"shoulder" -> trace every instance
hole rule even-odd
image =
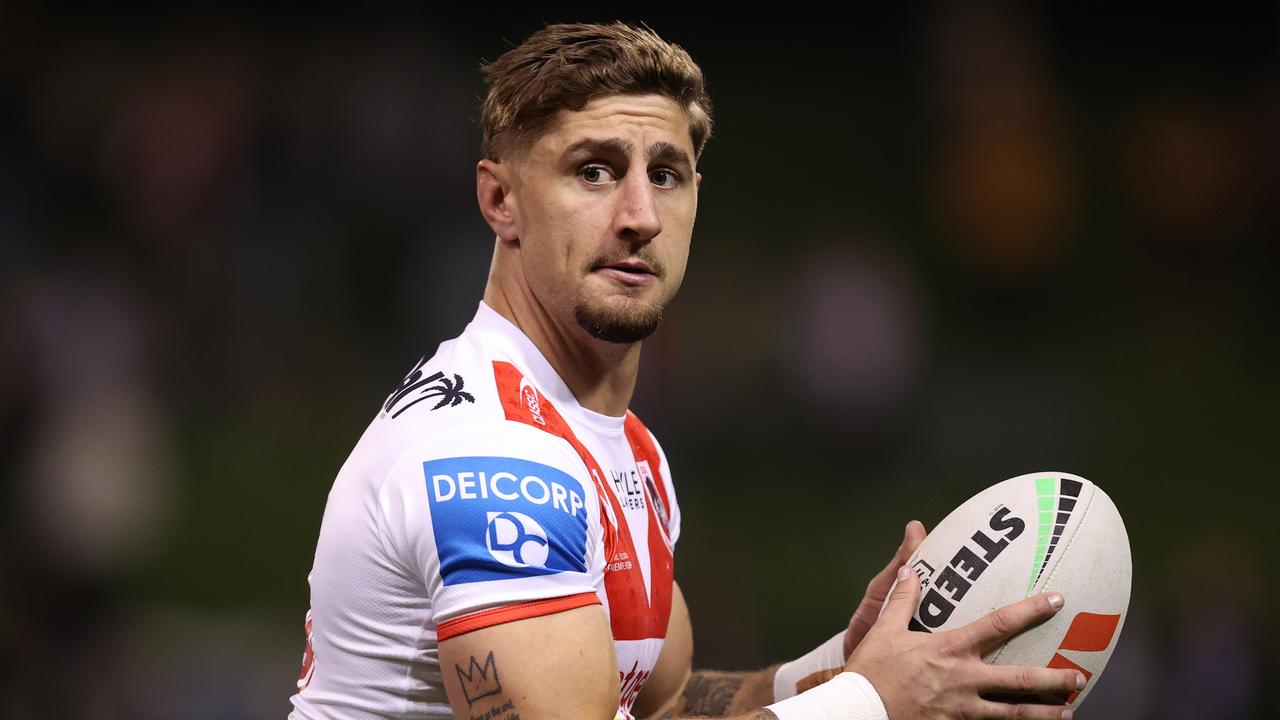
[[[411,436],[439,427],[446,427],[472,419],[502,416],[495,388],[493,365],[482,344],[464,336],[442,343],[433,355],[421,358],[398,383],[387,383],[393,387],[383,400],[371,429],[382,429],[392,433],[398,432]]]
[[[412,365],[407,375],[379,400],[377,413],[339,472],[332,489],[328,513],[362,513],[375,510],[383,522],[412,534],[413,528],[447,515],[500,511],[504,507],[544,501],[549,509],[581,518],[596,499],[596,487],[580,456],[564,438],[540,425],[520,400],[519,373],[504,359],[494,357],[482,343],[465,335],[442,344],[435,354]]]
[[[512,385],[512,365],[503,359],[492,357],[482,342],[465,335],[442,344],[434,355],[420,359],[381,401],[377,413],[351,456],[373,475],[385,475],[399,463],[465,455],[482,456],[514,455],[554,465],[573,465],[578,459],[564,439],[537,426],[512,408],[520,405],[518,381]]]
[[[593,558],[590,538],[598,536],[598,494],[583,461],[563,439],[516,421],[493,417],[474,417],[468,420],[435,427],[412,443],[406,443],[374,487],[380,524],[390,552],[408,567],[416,568],[441,604],[437,611],[448,617],[460,612],[462,607],[437,592],[440,587],[456,586],[464,589],[444,595],[469,597],[488,581],[587,573]],[[552,592],[565,580],[546,579],[532,581],[534,590]]]
[[[475,577],[475,563],[493,556],[501,564],[507,559],[484,533],[509,528],[519,536],[530,535],[542,538],[542,553],[548,551],[547,540],[564,551],[562,556],[543,557],[536,565],[543,570],[586,570],[585,545],[588,527],[593,524],[594,512],[589,512],[598,502],[593,484],[581,459],[560,439],[513,421],[479,419],[436,432],[405,450],[387,474],[378,493],[385,521],[404,528],[409,536],[416,524],[441,555],[443,580],[450,583],[454,569],[467,578]],[[527,561],[518,557],[510,562],[519,565]],[[488,546],[488,555],[478,552]]]
[[[534,474],[536,470],[547,475],[580,478],[585,483],[589,478],[581,458],[565,440],[516,421],[494,418],[473,418],[465,421],[434,429],[414,442],[405,445],[388,471],[388,475],[411,473],[486,471],[485,477],[502,469],[515,473]]]
[[[407,477],[420,488],[426,487],[435,502],[465,505],[472,499],[505,501],[512,491],[507,476],[514,476],[521,485],[513,492],[538,494],[544,484],[555,500],[557,488],[582,485],[573,495],[580,498],[592,483],[581,458],[563,437],[536,423],[522,399],[521,374],[506,359],[492,357],[482,342],[464,336],[441,345],[435,355],[419,362],[385,400],[361,443],[376,447],[374,475],[382,475],[385,480]]]

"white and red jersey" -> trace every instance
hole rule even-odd
[[[301,720],[337,718],[453,718],[438,663],[437,642],[477,629],[599,603],[609,615],[620,671],[619,716],[625,718],[661,652],[670,613],[673,576],[672,552],[681,521],[667,461],[653,436],[632,413],[614,418],[583,409],[534,344],[514,325],[483,303],[460,337],[441,344],[434,356],[421,362],[387,400],[339,472],[328,499],[311,574],[311,607],[306,624],[308,643],[292,716]]]

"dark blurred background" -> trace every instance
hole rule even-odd
[[[666,10],[458,8],[446,14],[407,2],[348,12],[293,8],[90,9],[0,2],[0,515],[0,718],[284,718],[301,657],[308,571],[332,476],[387,394],[421,355],[460,331],[479,301],[493,240],[473,200],[481,60],[494,58],[548,21],[639,19],[692,52],[708,76],[718,126],[699,166],[705,177],[689,275],[662,331],[647,344],[635,408],[666,445],[685,517],[676,574],[692,605],[699,665],[744,670],[797,656],[839,629],[913,517],[931,525],[983,486],[1033,470],[1067,470],[1097,481],[1125,514],[1135,563],[1131,614],[1107,672],[1080,718],[1276,718],[1279,704],[1263,688],[1277,673],[1276,573],[1275,410],[1280,404],[1276,323],[1280,169],[1280,14],[1275,3],[1122,11],[989,2],[927,3],[905,11],[782,12]]]

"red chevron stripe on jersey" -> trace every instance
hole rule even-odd
[[[646,503],[649,515],[648,545],[653,593],[650,599],[639,565],[630,559],[638,558],[626,517],[614,491],[604,481],[605,475],[591,453],[579,440],[548,398],[531,385],[513,364],[495,360],[493,364],[498,393],[507,419],[527,424],[566,440],[579,455],[595,483],[601,502],[601,523],[604,528],[604,544],[606,561],[605,588],[609,603],[612,633],[615,640],[641,640],[665,637],[671,608],[673,573],[672,549],[652,498]],[[655,476],[656,489],[665,507],[671,507],[659,477],[660,459],[644,426],[629,412],[625,427],[636,461],[646,461]],[[654,492],[646,488],[646,497]]]
[[[661,458],[647,429],[634,414],[628,410],[624,427],[637,465],[646,466],[653,477],[645,477],[644,488],[649,515],[648,542],[653,582],[651,605],[662,609],[662,622],[658,637],[665,637],[672,599],[673,569],[673,548],[670,537],[668,510],[671,506],[661,474]]]

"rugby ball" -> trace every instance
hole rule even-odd
[[[1056,591],[1064,595],[1065,607],[1051,619],[1018,635],[983,658],[990,664],[1076,668],[1088,679],[1085,689],[1069,697],[1070,707],[1077,707],[1094,687],[1116,645],[1125,620],[1130,594],[1132,566],[1127,533],[1119,512],[1109,496],[1087,479],[1061,472],[1040,472],[1009,479],[978,493],[947,516],[929,534],[907,562],[921,583],[921,600],[910,625],[914,631],[939,632],[963,626],[1000,607],[1044,591]]]

